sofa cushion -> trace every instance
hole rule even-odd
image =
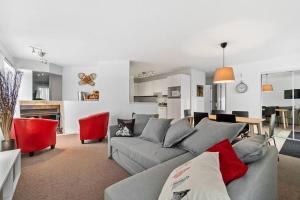
[[[197,131],[192,134],[183,140],[180,144],[180,148],[182,148],[191,152],[198,155],[205,151],[210,147],[215,144],[225,139],[228,139],[231,143],[235,137],[242,131],[245,125],[246,124],[240,123],[232,123],[220,122],[212,121],[207,118],[203,118],[196,126]]]
[[[186,137],[193,133],[196,130],[190,126],[189,122],[185,119],[181,119],[173,124],[171,126],[168,130],[165,137],[163,146],[166,147],[171,147],[182,140]]]
[[[207,150],[209,152],[219,152],[220,167],[220,171],[221,171],[224,183],[226,184],[245,175],[248,169],[248,168],[237,156],[232,146],[229,142],[228,139],[226,139],[214,145]]]
[[[260,159],[265,156],[267,148],[267,142],[264,136],[262,135],[255,135],[257,136],[250,137],[246,139],[240,141],[233,145],[233,147],[238,156],[244,163],[248,164],[256,161]]]
[[[111,140],[111,144],[112,146],[120,151],[131,159],[133,160],[142,166],[146,168],[149,168],[154,166],[158,164],[173,158],[184,153],[186,153],[186,151],[178,148],[163,148],[161,144],[159,144],[144,140],[138,137],[130,137],[132,138],[124,137],[113,137]]]
[[[158,199],[159,195],[164,184],[167,178],[173,169],[182,164],[195,157],[190,153],[186,153],[161,164],[130,177],[119,182],[105,189],[105,193],[104,196],[105,200],[122,200],[126,199],[131,200],[151,200]]]
[[[156,143],[163,143],[163,141],[166,135],[166,133],[170,126],[170,121],[171,123],[172,119],[165,119],[159,118],[161,119],[155,118],[150,118],[140,137],[146,140]]]
[[[134,135],[137,136],[141,135],[141,134],[144,129],[150,118],[158,118],[158,114],[134,114],[133,117],[135,120],[134,131]]]
[[[133,136],[134,132],[134,129],[135,119],[117,119],[118,123],[118,125],[119,129],[116,131],[115,136],[122,137],[133,137],[134,135]]]
[[[223,181],[221,173],[219,167],[219,152],[204,152],[195,158],[174,169],[170,174],[164,185],[161,194],[160,192],[159,200],[177,200],[181,199],[198,200],[231,200],[227,192],[226,187]]]

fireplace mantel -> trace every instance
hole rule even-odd
[[[37,118],[55,118],[59,120],[59,124],[58,133],[62,133],[63,131],[64,123],[63,118],[64,120],[63,107],[63,102],[61,101],[49,101],[39,100],[36,100],[32,101],[20,101],[20,116],[26,118],[34,117]]]

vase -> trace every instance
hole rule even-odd
[[[10,139],[8,140],[2,140],[1,143],[1,151],[5,151],[12,150],[16,149],[16,144],[14,139]]]

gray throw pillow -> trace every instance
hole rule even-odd
[[[163,147],[171,147],[179,142],[194,132],[195,132],[196,129],[192,128],[189,123],[186,119],[182,119],[178,121],[171,125],[166,134],[166,138],[165,136]]]
[[[150,118],[158,118],[158,114],[134,114],[133,117],[135,120],[134,131],[134,135],[137,136],[141,135],[144,129]]]
[[[150,118],[140,137],[146,140],[156,143],[163,143],[166,133],[170,125],[170,123],[172,119],[166,119]]]
[[[246,164],[248,164],[256,161],[259,160],[265,156],[267,149],[267,142],[264,136],[262,135],[256,135],[258,136],[253,136],[249,138],[242,140],[233,145],[233,147],[238,157]]]
[[[225,139],[228,139],[231,143],[243,129],[245,125],[246,124],[240,123],[234,123],[218,122],[207,119],[209,118],[204,118],[195,127],[197,131],[192,134],[186,138],[180,143],[179,147],[198,155],[202,153],[207,150],[207,149],[213,145],[218,143]]]

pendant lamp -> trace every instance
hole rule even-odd
[[[214,81],[213,81],[215,84],[226,83],[234,82],[235,80],[234,72],[232,67],[227,66],[226,68],[225,65],[225,59],[224,52],[227,45],[227,42],[224,42],[220,45],[223,49],[223,67],[217,68],[214,74]]]
[[[268,83],[268,74],[264,75],[266,76],[266,80],[264,84],[262,84],[262,92],[272,92],[273,90],[273,85]]]

